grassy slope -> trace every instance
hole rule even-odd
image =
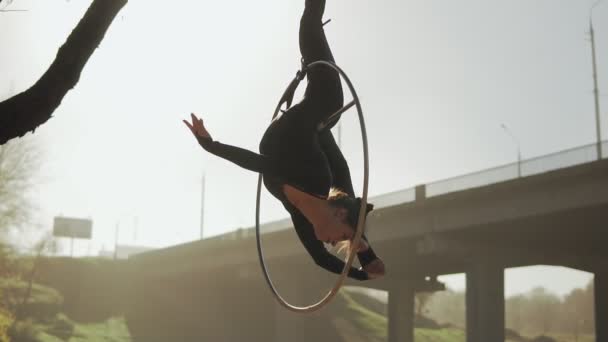
[[[546,335],[555,339],[556,341],[561,342],[595,342],[595,336],[593,335],[585,334],[581,334],[579,335],[577,340],[575,340],[575,337],[571,334],[548,333]],[[539,335],[541,334],[539,333],[537,334],[524,334],[525,337],[530,339]]]
[[[344,341],[355,342],[361,341],[378,342],[387,341],[387,318],[376,310],[372,310],[361,304],[376,300],[372,298],[363,300],[360,295],[354,294],[347,289],[343,289],[337,298],[334,308],[330,314],[332,324]],[[67,341],[71,342],[92,341],[122,342],[132,341],[124,318],[111,318],[103,322],[87,324],[81,324],[71,321],[64,316],[74,328],[72,337]],[[463,342],[467,339],[463,330],[454,328],[437,330],[416,328],[415,333],[416,342]],[[62,300],[60,295],[53,289],[47,287],[36,285],[33,289],[30,303],[43,304],[51,306],[60,306]],[[58,321],[57,317],[51,318],[47,317],[46,322],[35,322],[34,327],[38,331],[37,340],[43,342],[56,342],[62,340],[50,334],[52,327]],[[0,290],[22,293],[26,284],[25,283],[0,279]],[[554,335],[550,335],[561,342],[575,341],[571,335]],[[595,340],[592,335],[579,336],[578,342],[591,342]]]
[[[92,341],[123,342],[131,341],[128,329],[124,318],[111,318],[105,322],[92,324],[77,324],[75,327],[74,333],[69,342]]]
[[[344,302],[344,318],[340,324],[336,324],[336,327],[347,332],[342,334],[345,340],[358,339],[375,342],[386,341],[387,324],[387,320],[385,316],[377,313],[378,310],[370,310],[359,303],[375,300],[372,298],[361,300],[361,294],[352,295],[347,289],[343,289],[340,293],[339,300]],[[415,342],[462,342],[466,341],[466,335],[464,330],[455,328],[435,330],[429,329],[415,328]],[[559,342],[575,342],[574,336],[566,334],[556,334],[550,333],[549,336],[555,339]],[[581,334],[576,342],[594,342],[596,338],[592,335],[587,335]],[[509,339],[504,342],[514,342]],[[535,336],[526,336],[528,339]]]
[[[74,332],[67,342],[82,342],[86,341],[113,342],[129,342],[131,340],[124,318],[111,318],[105,322],[89,324],[82,324],[74,323]],[[35,324],[34,326],[41,332],[37,336],[37,340],[41,342],[58,342],[63,340],[49,334],[50,329],[48,324]]]
[[[387,337],[387,318],[364,307],[354,300],[347,290],[340,291],[340,300],[344,302],[343,313],[338,314],[354,328],[348,329],[344,322],[337,326],[339,329],[348,330],[350,334],[355,334],[359,336],[343,336],[345,340],[349,341],[362,338],[363,340],[375,342],[386,341]],[[415,331],[415,338],[416,342],[464,342],[466,339],[464,330],[452,328],[435,330],[429,329],[421,329],[417,328]]]
[[[57,324],[59,317],[54,315],[54,307],[60,310],[63,300],[61,295],[54,289],[44,286],[38,284],[34,284],[28,304],[34,308],[46,308],[45,312],[53,316],[42,317],[38,320],[34,319],[32,325],[37,332],[36,339],[42,342],[49,342],[64,341],[52,335],[53,325]],[[122,318],[111,318],[104,322],[88,324],[81,324],[68,320],[68,324],[73,325],[74,329],[70,342],[91,341],[124,342],[131,341],[125,320]],[[20,302],[23,295],[27,287],[27,283],[13,279],[0,279],[0,291],[9,296],[3,299],[13,304]],[[2,341],[2,336],[0,333],[0,341]]]
[[[0,298],[11,306],[13,306],[21,303],[28,287],[28,283],[14,278],[0,278],[0,293],[4,296]],[[32,287],[29,299],[27,304],[33,304],[59,307],[63,301],[61,294],[57,290],[34,283]]]

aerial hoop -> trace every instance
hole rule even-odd
[[[331,67],[339,73],[346,83],[354,99],[329,117],[323,124],[319,125],[318,130],[325,128],[335,117],[341,114],[350,108],[356,106],[359,120],[363,145],[364,159],[364,171],[363,188],[359,213],[357,229],[347,258],[343,270],[332,289],[318,302],[312,305],[300,307],[292,305],[285,300],[278,292],[270,278],[264,259],[261,242],[260,221],[260,202],[261,194],[262,174],[259,175],[258,181],[256,201],[256,239],[259,259],[266,281],[278,302],[283,306],[291,311],[304,313],[316,311],[328,303],[337,294],[343,283],[354,260],[354,257],[362,236],[365,223],[368,189],[369,168],[368,145],[365,124],[362,110],[360,102],[355,90],[350,80],[344,71],[335,64],[327,61],[316,61],[303,68],[289,85],[281,98],[272,118],[273,119],[277,116],[283,103],[287,102],[289,108],[293,94],[299,83],[303,78],[303,74],[307,70],[321,65],[325,65]]]

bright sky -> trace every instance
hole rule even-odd
[[[100,248],[113,249],[117,223],[120,243],[164,247],[200,238],[201,177],[206,173],[205,237],[254,224],[256,175],[203,152],[181,122],[191,111],[201,115],[215,139],[255,151],[278,99],[299,66],[297,30],[304,1],[265,0],[199,1],[164,1],[130,0],[111,26],[103,42],[87,64],[76,88],[69,93],[52,119],[32,136],[45,151],[41,183],[37,188],[40,225],[50,231],[54,215],[89,217],[94,221],[93,241],[77,241],[76,254],[95,254]],[[333,18],[326,30],[338,63],[349,74],[363,102],[370,145],[370,195],[380,194],[516,161],[516,142],[500,126],[505,124],[518,141],[525,159],[595,142],[595,124],[590,46],[587,35],[592,1],[548,0],[529,1],[445,0],[328,0],[325,18]],[[59,49],[88,6],[91,0],[15,0],[12,8],[29,11],[0,13],[0,76],[0,97],[6,98],[30,87],[48,67]],[[607,98],[608,78],[608,4],[601,4],[593,12],[598,53],[603,136],[608,136]],[[362,154],[355,112],[342,119],[342,145],[360,190]],[[265,196],[262,213],[264,221],[287,217],[277,201]],[[581,273],[581,277],[561,276],[567,284],[584,286],[590,275]],[[530,271],[529,279],[547,279],[536,272]]]

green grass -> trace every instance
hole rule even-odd
[[[20,303],[28,287],[28,283],[24,281],[14,278],[0,278],[0,291],[4,296],[4,301],[12,305]],[[63,301],[63,298],[57,290],[49,287],[34,283],[32,286],[31,293],[28,302],[35,303],[47,303],[60,305]]]
[[[0,342],[8,342],[9,340],[7,333],[9,328],[13,322],[14,320],[13,315],[2,307],[0,307]]]
[[[360,330],[365,332],[371,339],[378,340],[386,340],[387,332],[387,318],[368,309],[356,302],[347,291],[342,291],[341,296],[346,304],[346,308],[350,315],[346,317],[352,317],[354,325],[358,327]]]
[[[340,293],[340,299],[344,306],[344,311],[336,313],[350,322],[357,329],[351,333],[365,337],[363,340],[374,342],[387,340],[387,317],[369,309],[362,305],[356,300],[357,296],[353,296],[346,287]],[[463,329],[455,328],[434,329],[416,328],[414,332],[416,342],[466,342],[466,333]],[[553,338],[559,342],[595,342],[595,336],[588,334],[579,334],[577,341],[572,334],[567,334],[547,333],[546,335]],[[522,333],[522,336],[528,339],[531,339],[541,334],[526,333]],[[516,342],[511,339],[504,342]]]
[[[52,335],[48,334],[44,332],[38,332],[38,333],[36,336],[36,342],[63,342],[65,341],[61,339]]]
[[[63,341],[74,342],[94,341],[105,342],[127,342],[131,340],[125,319],[121,317],[114,317],[102,322],[86,324],[82,324],[72,321],[66,315],[59,313],[64,297],[55,289],[37,284],[33,284],[32,291],[24,312],[28,319],[19,323],[21,333],[20,338],[24,340],[40,342],[59,342]],[[5,297],[0,296],[3,301],[14,307],[20,304],[28,286],[26,282],[15,279],[0,278],[0,291]],[[0,312],[0,342],[4,342],[3,335],[6,325],[10,325],[8,318]]]
[[[550,332],[545,334],[545,335],[555,339],[556,341],[561,342],[595,342],[595,336],[590,334],[580,334],[576,340],[573,334],[553,333]],[[538,333],[539,334],[523,334],[523,336],[530,339],[542,334]]]
[[[69,342],[99,341],[110,342],[126,342],[131,341],[131,339],[125,319],[121,317],[115,317],[107,320],[106,322],[90,324],[76,324],[72,338],[69,339]]]
[[[466,336],[464,331],[459,329],[452,328],[446,329],[433,329],[415,328],[415,342],[462,342],[466,341]]]
[[[130,342],[131,338],[124,319],[120,317],[113,317],[104,322],[87,324],[80,324],[72,322],[73,326],[72,336],[67,339],[68,342],[82,342],[86,341],[105,342]],[[37,323],[32,326],[38,331],[36,338],[36,342],[52,342],[67,341],[54,335],[53,332],[52,324],[47,324]]]
[[[387,341],[388,322],[386,317],[366,308],[353,299],[347,291],[340,291],[341,298],[344,302],[346,307],[347,313],[344,317],[349,319],[354,326],[356,326],[360,333],[366,337],[365,340],[372,341]],[[455,328],[441,329],[431,329],[415,328],[415,342],[465,342],[466,338],[464,330]]]

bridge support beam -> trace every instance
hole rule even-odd
[[[505,324],[504,275],[504,269],[499,266],[487,264],[476,264],[466,273],[466,322],[467,342],[505,341]]]
[[[608,272],[603,271],[601,272],[595,272],[594,278],[595,322],[596,337],[595,338],[596,341],[608,341]]]
[[[400,282],[395,287],[390,289],[388,295],[388,342],[414,342],[414,315],[415,295],[414,282],[411,278],[406,282]]]

